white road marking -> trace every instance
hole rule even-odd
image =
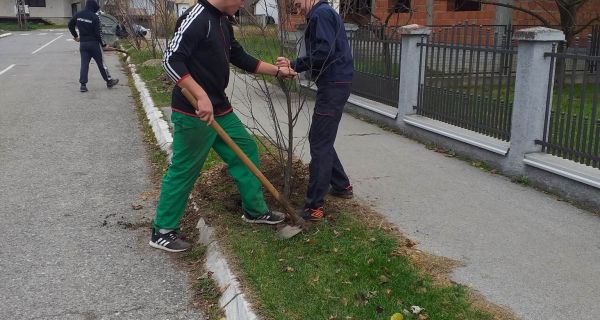
[[[41,36],[42,35],[47,35],[47,33],[41,33],[37,34]]]
[[[5,69],[1,71],[0,70],[0,75],[1,75],[6,72],[13,68],[15,65],[16,64],[13,64],[11,65]]]
[[[67,37],[66,41],[74,41],[74,39],[68,38]]]
[[[29,33],[23,33],[19,35],[23,36],[27,36],[31,34]]]
[[[32,54],[34,54],[41,50],[52,43],[53,42],[57,40],[63,36],[64,35],[61,35],[56,38],[52,40],[36,50],[31,53]]]

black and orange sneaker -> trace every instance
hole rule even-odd
[[[330,195],[341,198],[348,199],[352,199],[353,197],[353,189],[352,185],[349,185],[349,186],[343,189],[337,189],[332,187],[329,192]]]
[[[301,209],[298,210],[299,215],[305,220],[312,221],[319,221],[323,219],[325,214],[323,210],[323,206],[315,209],[311,208],[307,208]]]

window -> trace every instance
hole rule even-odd
[[[481,3],[480,1],[472,0],[450,0],[449,4],[449,10],[454,11],[481,11]]]
[[[46,7],[46,0],[25,0],[26,4],[30,6],[28,7]]]
[[[371,0],[350,0],[348,1],[340,1],[340,11],[346,14],[350,14],[368,16],[370,17],[372,4]]]
[[[394,13],[406,13],[410,12],[411,8],[411,0],[395,0],[392,9]]]

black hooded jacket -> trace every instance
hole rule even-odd
[[[69,22],[68,27],[74,38],[79,37],[81,42],[95,41],[100,43],[103,47],[106,46],[102,37],[101,30],[101,26],[99,18],[96,14],[100,8],[97,2],[93,0],[87,0],[84,10],[77,12]],[[75,25],[79,31],[79,36],[75,29]]]

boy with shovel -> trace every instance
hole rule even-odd
[[[324,198],[328,191],[333,196],[349,199],[353,197],[353,189],[334,148],[334,144],[345,104],[349,98],[353,75],[353,60],[344,25],[340,15],[324,0],[293,0],[294,7],[299,14],[306,15],[307,25],[305,35],[306,55],[302,56],[291,62],[282,56],[277,59],[277,66],[282,68],[290,66],[298,72],[308,71],[317,86],[316,102],[309,133],[309,139],[311,159],[309,167],[309,182],[304,206],[301,210],[301,217],[306,220],[317,221],[324,217]]]
[[[293,77],[297,74],[291,68],[282,68],[260,61],[246,53],[236,40],[228,16],[232,16],[243,6],[244,0],[200,0],[197,4],[190,8],[178,19],[175,33],[164,55],[163,66],[167,74],[176,84],[172,93],[172,121],[174,125],[172,162],[163,179],[150,242],[150,246],[171,252],[180,252],[188,249],[191,245],[178,237],[178,229],[190,192],[212,147],[227,164],[229,172],[234,179],[242,198],[243,220],[249,223],[270,224],[277,224],[285,220],[285,214],[269,210],[264,200],[260,182],[209,125],[215,120],[257,166],[259,159],[256,143],[234,112],[225,92],[229,79],[229,63],[249,72],[274,76],[284,78]],[[196,101],[196,105],[190,104],[182,92],[182,88],[192,94]]]

